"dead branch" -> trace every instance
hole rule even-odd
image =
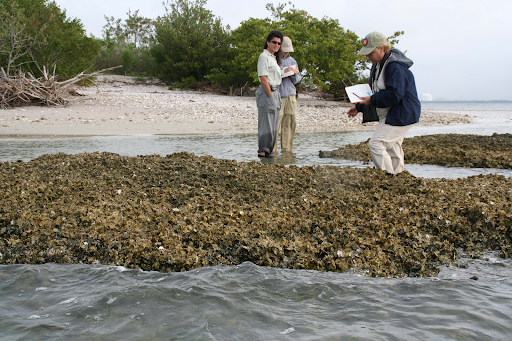
[[[55,72],[55,66],[52,73],[44,66],[42,72],[42,77],[36,79],[32,74],[19,71],[16,75],[11,75],[5,71],[3,67],[0,68],[0,108],[10,107],[14,107],[29,103],[36,102],[45,105],[62,105],[66,104],[64,96],[70,86],[86,79],[99,75],[104,72],[121,67],[117,66],[101,70],[88,74],[84,71],[72,78],[64,81],[58,81]]]

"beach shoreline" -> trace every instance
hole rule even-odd
[[[129,77],[102,77],[98,78],[97,86],[77,88],[75,94],[67,96],[68,105],[55,107],[32,105],[0,110],[0,137],[9,138],[112,135],[137,135],[142,134],[161,135],[234,133],[257,133],[257,109],[254,97],[247,97],[220,95],[202,91],[168,90],[167,86],[155,84],[137,84]],[[310,95],[301,93],[298,100],[297,133],[306,132],[337,132],[373,129],[376,123],[361,124],[361,117],[348,118],[346,114],[351,104],[315,98]],[[423,110],[419,126],[462,124],[471,123],[468,113],[463,114],[428,110]]]

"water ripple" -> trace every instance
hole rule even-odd
[[[75,340],[108,339],[136,340],[140,339],[185,340],[315,340],[338,339],[358,340],[373,339],[400,340],[447,339],[479,340],[484,339],[505,339],[511,334],[512,300],[511,261],[504,261],[504,266],[496,267],[490,262],[468,260],[471,264],[465,269],[453,268],[443,270],[438,278],[423,278],[383,279],[369,278],[355,271],[344,273],[332,273],[259,267],[251,263],[244,263],[238,266],[216,266],[180,273],[162,273],[133,270],[120,271],[115,267],[96,265],[61,265],[57,264],[0,266],[0,326],[5,340],[32,340],[62,338]],[[478,280],[473,280],[475,272],[479,274]]]

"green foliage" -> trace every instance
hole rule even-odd
[[[138,16],[138,10],[132,14],[130,10],[128,13],[128,19],[125,20],[124,30],[125,42],[138,48],[143,49],[147,49],[153,45],[154,41],[154,22],[150,19]]]
[[[139,16],[139,9],[132,13],[130,9],[127,13],[128,18],[123,23],[122,19],[116,19],[113,17],[105,17],[108,23],[104,26],[103,31],[104,44],[108,47],[115,45],[132,45],[136,48],[147,49],[152,46],[154,39],[154,25],[153,20]]]
[[[355,83],[359,78],[358,74],[363,67],[360,63],[361,57],[356,54],[361,45],[358,36],[353,32],[344,29],[336,19],[325,17],[321,19],[314,18],[305,11],[296,9],[292,5],[289,10],[284,10],[285,5],[281,5],[277,8],[269,4],[266,8],[271,11],[274,17],[278,19],[284,33],[292,39],[295,51],[293,55],[305,75],[304,80],[307,84],[313,85],[319,89],[336,95],[344,93],[344,86]]]
[[[190,77],[183,78],[181,82],[175,83],[171,86],[169,88],[170,90],[177,89],[197,89],[200,85],[200,84],[194,77],[190,76]]]
[[[11,70],[18,70],[25,62],[32,47],[35,43],[35,39],[27,34],[25,30],[27,18],[23,14],[22,10],[17,3],[8,3],[0,2],[0,66],[2,66],[9,75]]]
[[[208,10],[204,8],[207,0],[176,0],[166,2],[166,14],[158,18],[155,25],[157,44],[151,49],[157,64],[161,78],[171,81],[176,81],[187,78],[192,77],[198,81],[202,81],[212,68],[218,68],[225,59],[230,55],[228,41],[229,31],[222,26],[220,19],[216,17]]]
[[[251,18],[243,22],[240,27],[231,32],[229,43],[231,47],[228,57],[222,61],[220,67],[212,69],[210,75],[207,76],[212,82],[226,88],[231,86],[236,87],[240,87],[246,84],[251,85],[259,84],[256,67],[259,56],[263,50],[264,43],[269,32],[278,28],[273,27],[270,19],[257,19]]]
[[[293,40],[295,51],[292,55],[298,62],[306,84],[336,95],[343,93],[344,86],[362,82],[369,64],[366,58],[356,55],[363,42],[354,33],[344,29],[337,20],[326,17],[319,19],[313,17],[305,11],[296,9],[292,4],[266,5],[272,18],[261,19],[249,18],[233,31],[222,25],[221,20],[204,7],[206,0],[168,0],[164,3],[166,14],[155,21],[139,16],[139,11],[128,11],[126,20],[105,17],[107,23],[104,27],[102,40],[86,36],[80,20],[66,18],[66,13],[50,0],[0,0],[0,63],[9,73],[18,70],[29,71],[39,77],[43,66],[57,67],[57,73],[67,78],[94,66],[99,69],[122,65],[116,72],[141,76],[157,76],[172,82],[180,82],[175,86],[195,88],[206,79],[225,88],[251,86],[259,84],[256,65],[268,32],[278,29]],[[393,44],[397,43],[403,32],[396,32],[388,39]]]
[[[11,71],[20,70],[30,72],[39,77],[44,65],[52,69],[56,67],[57,74],[61,77],[71,77],[80,72],[91,68],[93,59],[99,51],[99,43],[93,38],[87,37],[81,23],[78,19],[68,19],[65,12],[60,9],[55,3],[47,0],[3,0],[0,4],[1,31],[0,36],[0,62]]]
[[[320,20],[310,16],[307,12],[293,8],[287,11],[268,5],[267,7],[280,21],[283,32],[292,39],[295,51],[294,56],[302,70],[306,73],[305,82],[312,84],[321,90],[336,94],[344,93],[345,84],[357,79],[356,75],[358,70],[357,61],[361,58],[356,54],[359,48],[358,37],[355,33],[343,29],[337,20],[325,17]]]
[[[149,51],[154,44],[154,25],[153,20],[138,16],[138,10],[134,12],[128,11],[128,18],[124,20],[111,17],[105,17],[107,23],[104,27],[103,32],[102,47],[94,62],[96,68],[101,69],[122,65],[123,68],[116,69],[112,72],[120,74],[130,74],[151,76],[154,72],[155,68],[154,58]]]
[[[272,19],[250,19],[241,23],[239,27],[233,31],[230,38],[231,56],[221,64],[219,68],[213,69],[207,78],[213,82],[225,87],[230,86],[242,86],[247,82],[253,86],[259,83],[256,68],[258,58],[261,52],[268,32],[278,29],[291,38],[296,52],[292,53],[298,64],[304,77],[304,82],[319,89],[336,95],[343,93],[346,85],[357,83],[361,80],[363,70],[367,68],[363,58],[356,53],[363,44],[356,34],[341,27],[338,20],[325,17],[321,19],[314,18],[305,11],[296,9],[289,3],[291,8],[287,10],[284,3],[276,7],[268,3],[266,7],[271,13]]]
[[[242,22],[238,28],[232,31],[222,26],[221,20],[204,7],[206,0],[168,0],[165,4],[166,14],[154,20],[154,28],[151,20],[138,17],[138,12],[128,12],[128,18],[124,24],[120,19],[108,18],[104,31],[103,48],[95,64],[102,68],[123,64],[124,68],[120,71],[124,73],[154,75],[171,82],[178,82],[175,87],[197,87],[190,77],[201,84],[205,79],[224,88],[252,86],[259,84],[256,67],[258,58],[262,51],[268,32],[278,29],[293,40],[295,51],[292,55],[297,61],[304,76],[304,83],[335,95],[344,94],[344,87],[364,81],[369,64],[366,58],[356,54],[362,46],[362,40],[353,32],[344,29],[337,20],[326,17],[319,19],[313,17],[305,11],[296,9],[291,3],[265,6],[271,14],[271,18],[261,19],[251,18]],[[395,43],[402,32],[397,32],[389,38],[391,43]]]
[[[133,51],[129,49],[125,49],[122,55],[122,57],[123,65],[126,71],[127,70],[129,72],[131,67],[133,66],[134,60],[135,60]]]
[[[213,69],[207,78],[213,82],[225,87],[232,86],[238,87],[242,86],[248,81],[251,86],[259,83],[256,68],[257,61],[268,32],[278,29],[292,39],[295,51],[293,55],[299,66],[304,77],[303,82],[319,89],[335,95],[344,94],[344,86],[360,83],[365,80],[364,71],[368,69],[369,65],[365,57],[357,55],[357,51],[362,47],[362,40],[353,32],[342,28],[338,20],[325,17],[321,19],[314,18],[305,11],[294,8],[292,4],[288,3],[292,8],[286,10],[286,3],[276,6],[269,4],[265,7],[271,12],[272,19],[250,19],[241,23],[240,27],[233,31],[230,38],[231,54],[230,58],[222,63],[221,68]],[[389,39],[392,44],[398,42],[397,38],[404,32],[396,32]]]
[[[389,42],[393,47],[396,43],[397,45],[399,41],[397,38],[404,34],[404,31],[395,31],[394,34],[388,37],[387,37]]]
[[[139,49],[136,48],[132,45],[118,45],[116,44],[107,49],[104,45],[94,60],[95,69],[102,69],[122,65],[123,67],[110,71],[115,74],[125,74],[145,76],[152,76],[155,69],[155,62],[149,50]]]

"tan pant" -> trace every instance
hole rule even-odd
[[[280,113],[278,132],[281,136],[281,152],[291,152],[293,147],[293,141],[295,133],[296,127],[297,100],[297,95],[293,95],[282,99],[282,105]],[[274,151],[277,151],[277,139],[274,147]]]
[[[372,159],[377,168],[385,170],[391,174],[398,174],[404,170],[404,155],[402,145],[405,135],[413,125],[401,126],[394,126],[385,124],[385,118],[379,121],[379,123],[369,143],[369,147]]]

